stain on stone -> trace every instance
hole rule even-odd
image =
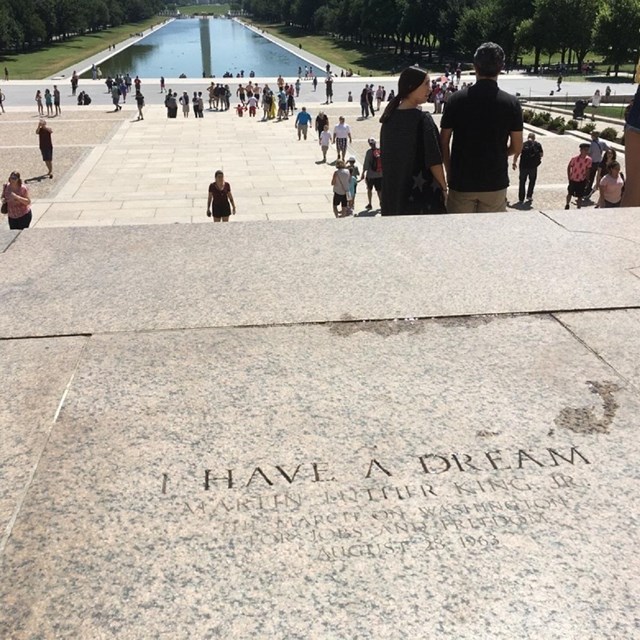
[[[500,435],[500,432],[497,432],[485,430],[480,430],[476,432],[476,437],[483,438],[487,438],[494,437]]]
[[[460,327],[472,329],[489,324],[495,320],[498,317],[494,315],[484,315],[482,316],[452,317],[448,318],[434,318],[433,322],[443,327],[452,328]]]
[[[447,328],[476,328],[490,323],[498,316],[475,316],[465,317],[421,319],[409,318],[390,320],[358,320],[348,313],[341,315],[341,322],[329,323],[331,333],[344,337],[348,337],[360,332],[373,333],[384,337],[388,337],[406,333],[414,334],[423,333],[428,323],[434,323]]]
[[[343,337],[350,337],[357,333],[362,332],[372,333],[386,338],[402,334],[421,334],[425,329],[425,321],[407,320],[379,321],[368,321],[347,321],[336,323],[330,323],[330,332],[335,335]]]
[[[622,389],[615,382],[605,381],[600,382],[594,381],[586,381],[592,394],[599,396],[602,406],[602,416],[596,410],[596,405],[580,407],[566,407],[562,409],[554,421],[558,428],[565,428],[577,433],[591,434],[598,433],[609,434],[611,425],[619,407],[614,394]]]

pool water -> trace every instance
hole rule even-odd
[[[238,23],[228,19],[198,18],[176,20],[158,29],[138,43],[124,49],[99,65],[103,76],[128,73],[132,76],[176,78],[183,74],[190,78],[207,77],[214,75],[218,78],[228,71],[235,75],[243,70],[246,79],[253,70],[258,77],[283,75],[287,76],[296,75],[299,67],[308,63]],[[320,74],[321,70],[314,66],[314,73]],[[91,77],[89,72],[84,77]]]

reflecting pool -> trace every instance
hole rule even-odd
[[[190,78],[214,75],[218,78],[228,71],[235,75],[243,70],[246,79],[253,70],[256,76],[289,76],[297,74],[298,67],[308,63],[231,19],[196,18],[176,20],[158,29],[138,43],[126,48],[99,65],[104,77],[118,73],[128,73],[142,77],[178,77],[183,74]],[[314,73],[319,74],[321,70],[314,67]]]

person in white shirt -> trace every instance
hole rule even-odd
[[[256,115],[256,109],[258,105],[258,101],[255,96],[256,95],[252,95],[248,100],[247,102],[249,109],[249,116],[251,117],[255,117]]]
[[[346,124],[344,116],[340,116],[338,125],[334,127],[333,141],[336,145],[337,155],[338,160],[342,159],[344,161],[346,158],[347,142],[352,143],[351,131],[349,125]]]
[[[326,163],[327,161],[327,152],[330,145],[332,141],[332,136],[329,130],[329,125],[325,123],[323,131],[320,134],[319,138],[319,142],[323,155],[323,162]]]

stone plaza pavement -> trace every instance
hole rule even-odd
[[[205,117],[168,119],[164,108],[156,105],[145,108],[145,120],[137,122],[135,106],[129,104],[120,113],[107,112],[104,107],[65,107],[62,116],[48,121],[54,132],[54,181],[46,180],[34,133],[38,115],[22,110],[9,110],[0,120],[4,174],[16,168],[28,179],[34,206],[34,225],[38,227],[207,222],[206,213],[207,187],[219,167],[232,186],[238,212],[233,221],[332,218],[330,179],[334,167],[321,163],[321,150],[311,130],[307,140],[298,141],[293,117],[280,122],[238,117],[232,112],[205,112]],[[511,171],[510,210],[537,208],[555,210],[564,208],[566,163],[577,151],[578,137],[549,135],[538,137],[545,150],[533,204],[517,205],[517,171]],[[378,138],[380,125],[377,117],[361,120],[357,105],[344,103],[328,105],[308,105],[313,118],[321,108],[328,113],[332,127],[343,114],[352,128],[353,142],[348,151],[361,167],[369,136]],[[364,184],[360,184],[355,213],[368,217]],[[329,162],[336,160],[333,147],[328,154]]]

